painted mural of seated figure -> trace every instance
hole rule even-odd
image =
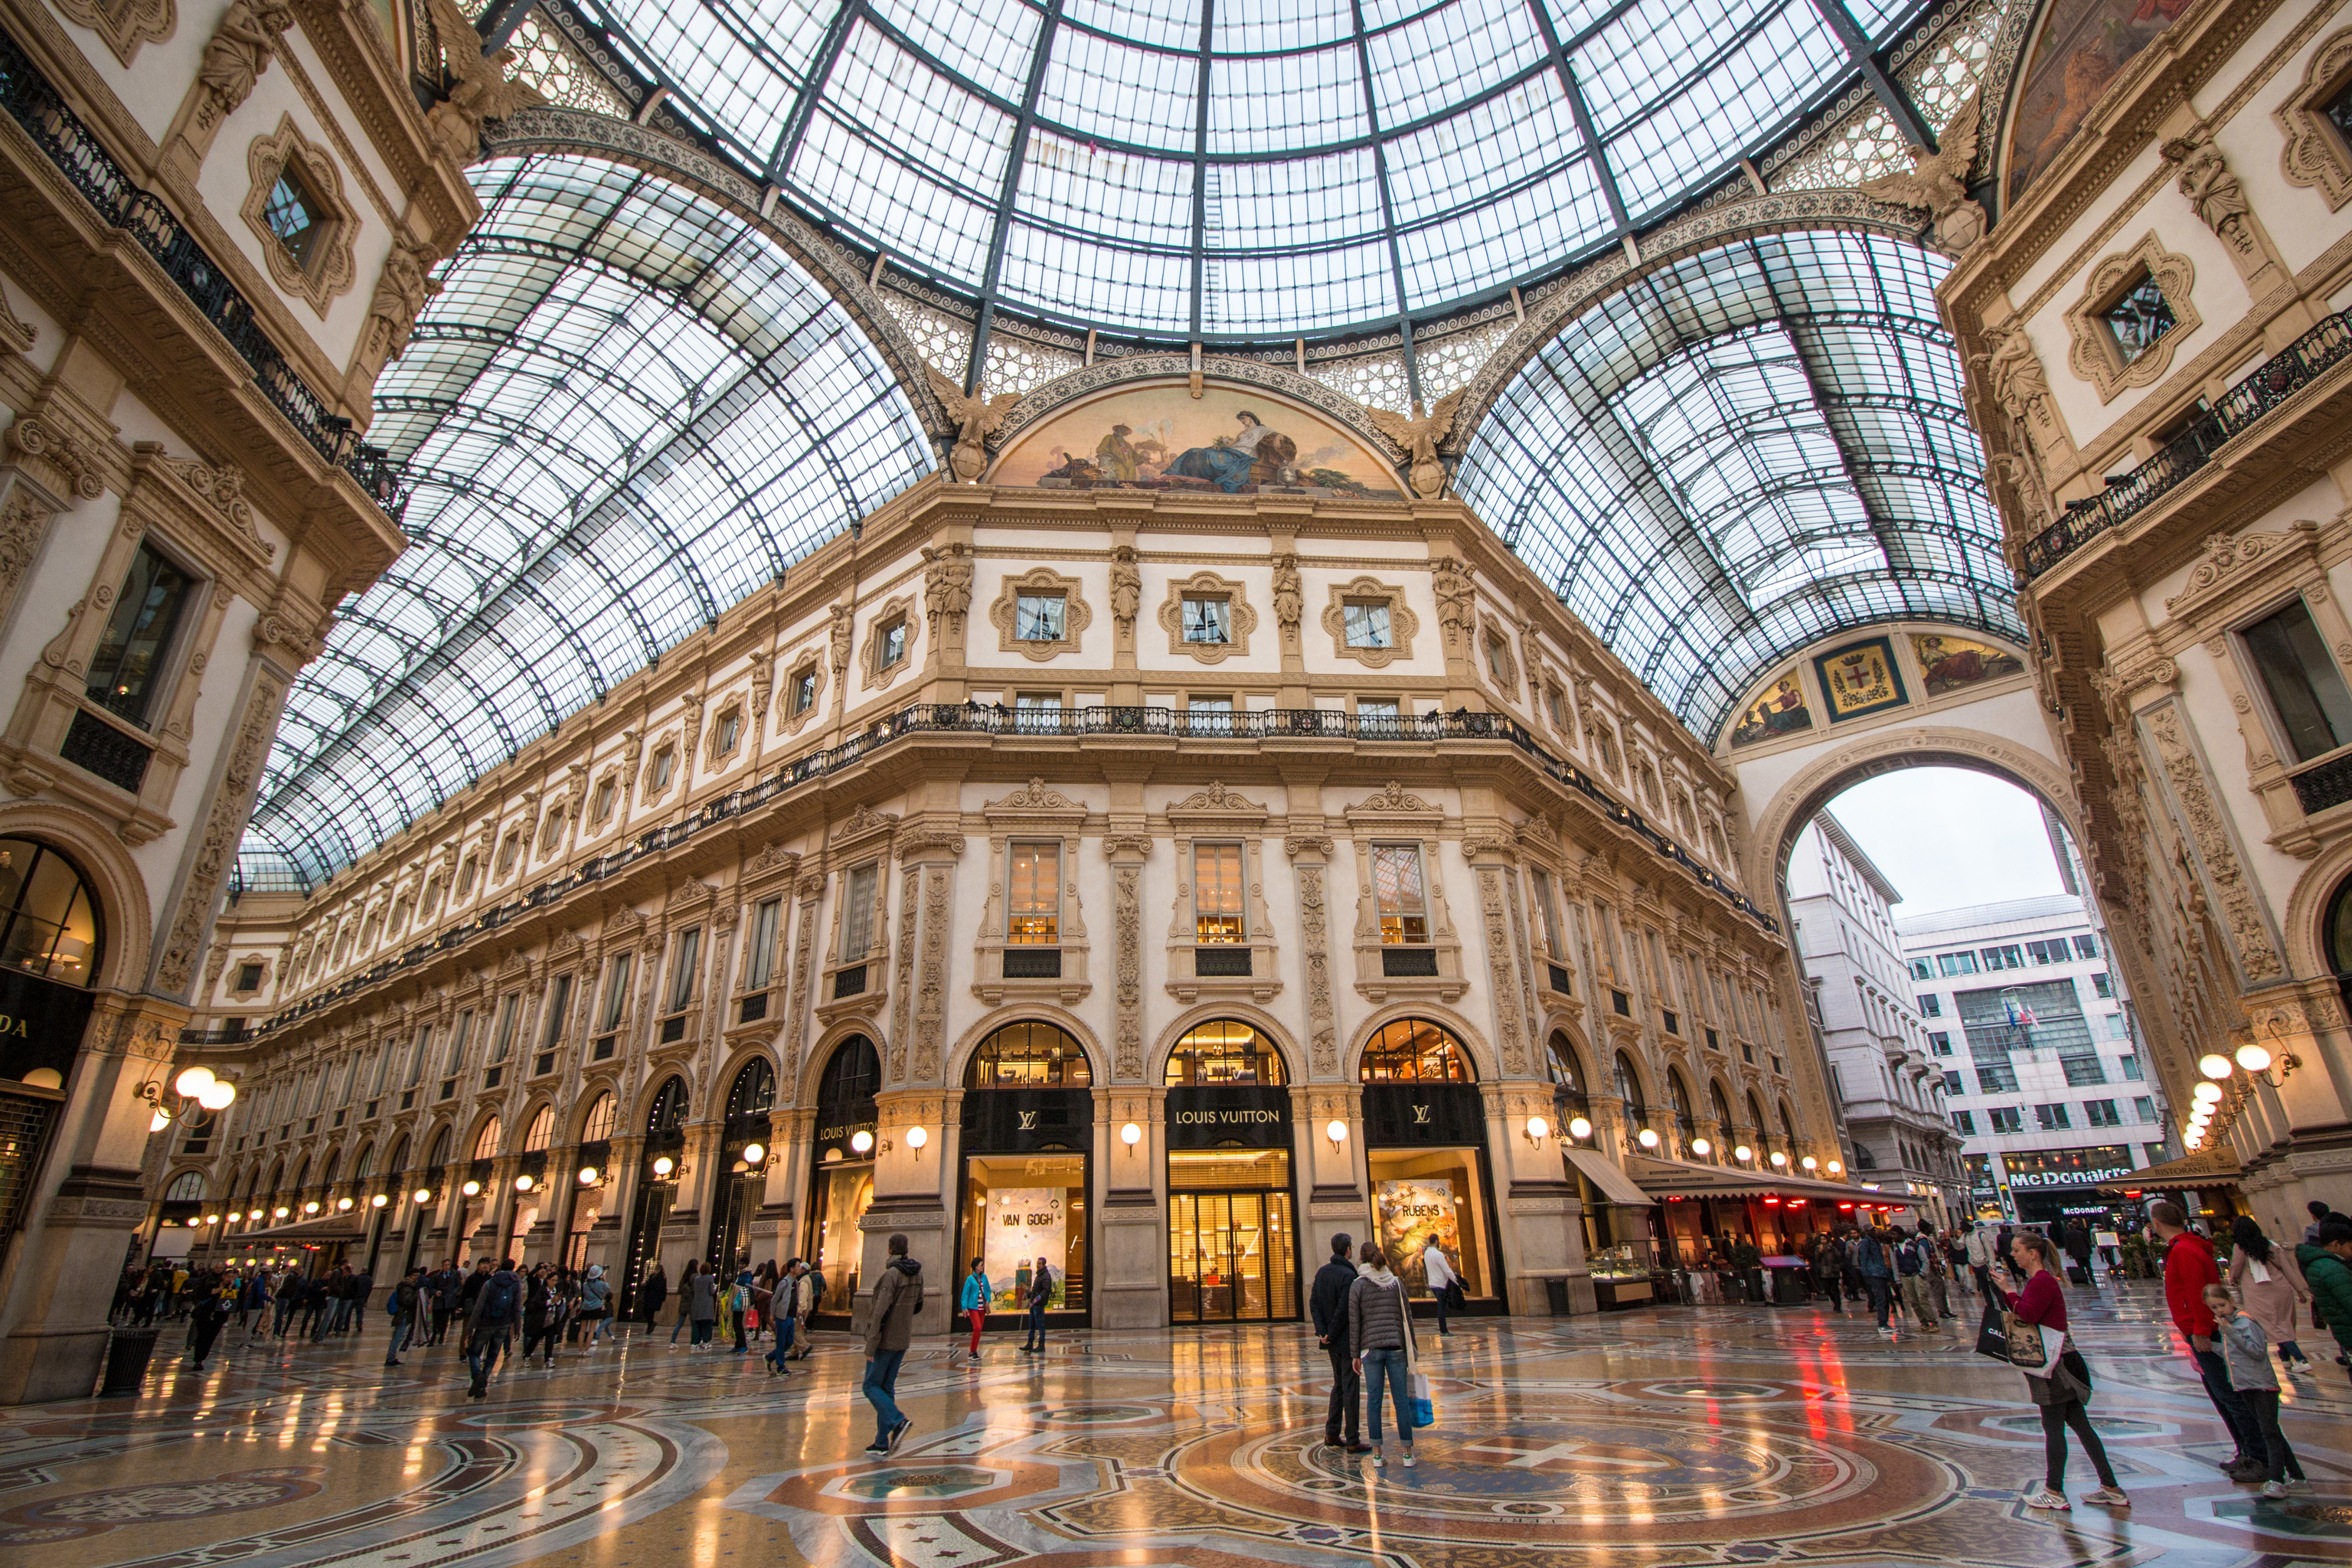
[[[1296,456],[1296,446],[1289,438],[1265,427],[1256,414],[1244,409],[1235,415],[1242,429],[1233,437],[1217,437],[1210,447],[1186,449],[1164,468],[1164,476],[1210,481],[1228,494],[1238,493],[1252,481],[1253,471],[1263,458],[1272,458],[1278,464],[1289,462]]]

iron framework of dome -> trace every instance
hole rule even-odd
[[[564,52],[579,107],[625,113],[712,150],[870,260],[892,310],[928,288],[940,331],[908,331],[934,366],[998,391],[1015,368],[998,350],[1064,329],[1100,330],[1108,353],[1188,342],[1273,357],[1355,354],[1388,365],[1385,402],[1462,384],[1477,363],[1458,352],[1510,288],[1571,270],[1760,167],[1798,188],[1847,185],[1932,134],[1969,89],[1999,5],[1960,0],[1925,13],[1852,0],[1447,0],[1411,6],[1370,0],[544,0],[541,14],[510,0],[488,26]],[[325,654],[297,682],[240,858],[239,887],[306,889],[423,816],[935,465],[917,400],[845,309],[764,231],[699,193],[587,150],[490,158],[471,174],[487,218],[447,262],[408,350],[380,378],[372,437],[410,468],[409,549],[383,582],[341,609]],[[1929,293],[1942,263],[1904,242],[1826,233],[1746,245],[1654,273],[1585,310],[1513,377],[1468,437],[1459,491],[1697,732],[1710,736],[1737,694],[1790,648],[1838,626],[1905,615],[2019,634],[1958,391],[1958,366]],[[1079,362],[1027,361],[1025,388]]]

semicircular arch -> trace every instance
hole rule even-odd
[[[1171,1055],[1186,1036],[1200,1026],[1227,1019],[1245,1025],[1265,1040],[1279,1058],[1286,1082],[1303,1082],[1303,1064],[1288,1033],[1271,1014],[1261,1008],[1244,1004],[1223,1002],[1196,1005],[1179,1015],[1164,1029],[1146,1056],[1144,1080],[1147,1084],[1161,1084]]]

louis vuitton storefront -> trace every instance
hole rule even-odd
[[[1385,1024],[1367,1043],[1361,1062],[1362,1116],[1373,1233],[1390,1254],[1391,1265],[1416,1299],[1428,1298],[1423,1258],[1433,1240],[1459,1277],[1472,1310],[1502,1311],[1501,1261],[1496,1247],[1496,1219],[1484,1109],[1468,1053],[1450,1033],[1428,1020],[1407,1018]]]
[[[953,1270],[939,1288],[956,1294],[973,1258],[981,1258],[992,1287],[991,1315],[1009,1321],[1024,1311],[1036,1260],[1044,1257],[1055,1275],[1047,1321],[1080,1324],[1089,1321],[1088,1232],[1093,1130],[1092,1072],[1082,1045],[1055,1025],[1016,1023],[995,1031],[976,1049],[966,1073],[961,1131],[961,1164]]]
[[[1288,1320],[1300,1314],[1288,1073],[1277,1046],[1246,1023],[1219,1019],[1189,1029],[1171,1053],[1165,1075],[1169,1320],[1177,1324]]]

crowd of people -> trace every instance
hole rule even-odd
[[[2028,1506],[2052,1511],[2071,1507],[2063,1487],[2070,1434],[2102,1483],[2084,1500],[2117,1510],[2130,1507],[2086,1413],[2094,1372],[2069,1333],[2065,1280],[2094,1289],[2094,1232],[2060,1222],[2052,1227],[1847,1226],[1811,1237],[1803,1253],[1812,1288],[1842,1317],[1866,1309],[1891,1341],[1966,1321],[1955,1308],[1967,1289],[1979,1299],[1979,1349],[2021,1367],[2045,1433],[2045,1478]],[[386,1294],[389,1367],[406,1351],[446,1345],[455,1329],[472,1399],[482,1399],[503,1355],[552,1368],[561,1347],[585,1355],[636,1329],[649,1338],[670,1305],[672,1346],[686,1332],[688,1352],[722,1352],[722,1330],[739,1356],[766,1340],[765,1371],[778,1377],[810,1352],[810,1326],[827,1288],[819,1269],[797,1258],[725,1274],[695,1258],[685,1263],[674,1287],[658,1261],[638,1285],[627,1323],[603,1268],[542,1263],[520,1271],[511,1258],[411,1269]],[[2305,1481],[2280,1421],[2282,1378],[2315,1373],[2299,1336],[2301,1314],[2336,1342],[2336,1363],[2352,1368],[2352,1218],[2315,1201],[2302,1238],[2292,1247],[2271,1238],[2250,1215],[2231,1222],[2227,1268],[2176,1203],[2151,1202],[2146,1239],[2160,1262],[2168,1311],[2233,1444],[2222,1473],[2274,1499]],[[1332,1372],[1323,1441],[1384,1467],[1383,1409],[1391,1413],[1402,1466],[1414,1467],[1418,1342],[1407,1289],[1381,1246],[1338,1235],[1309,1291],[1308,1318]],[[138,1326],[186,1319],[189,1368],[199,1371],[229,1321],[259,1337],[320,1340],[362,1331],[373,1281],[365,1269],[208,1268],[160,1260],[124,1270],[112,1307],[115,1320]],[[894,1235],[863,1326],[864,1394],[877,1415],[870,1455],[896,1453],[913,1426],[894,1395],[926,1284],[905,1235]],[[972,1365],[996,1291],[975,1257],[956,1297]],[[1021,1293],[1028,1352],[1042,1352],[1056,1276],[1041,1257]]]

